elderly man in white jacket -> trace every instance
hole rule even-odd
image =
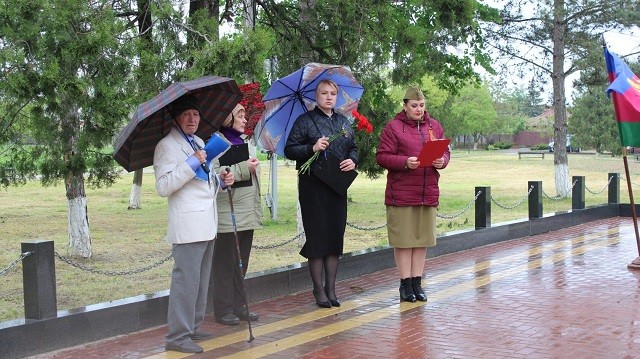
[[[172,246],[174,265],[172,272],[167,320],[169,329],[166,339],[165,349],[188,353],[198,353],[204,350],[193,341],[213,338],[212,334],[199,329],[204,320],[206,308],[208,286],[212,263],[213,245],[217,230],[216,196],[219,190],[233,184],[234,178],[232,173],[224,171],[218,174],[211,170],[207,181],[196,176],[196,171],[203,171],[202,167],[206,162],[206,152],[202,150],[204,143],[195,133],[201,120],[197,98],[190,96],[184,96],[173,102],[171,111],[175,124],[170,133],[156,145],[153,164],[156,178],[156,188],[159,195],[168,198],[168,231],[166,239]]]

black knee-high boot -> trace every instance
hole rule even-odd
[[[403,302],[403,301],[410,302],[416,302],[416,297],[413,291],[412,280],[412,278],[404,278],[406,279],[401,279],[400,284],[399,293],[400,291],[400,301]]]
[[[421,276],[416,276],[418,277],[412,277],[411,280],[413,291],[417,300],[420,301],[426,302],[427,301],[427,297],[421,286]]]

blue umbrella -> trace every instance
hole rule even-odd
[[[314,108],[315,104],[315,94],[318,83],[324,79],[329,79],[335,82],[339,87],[338,96],[336,101],[335,110],[352,119],[351,112],[357,109],[358,102],[364,90],[347,67],[338,65],[330,65],[315,63],[309,63],[293,73],[275,81],[267,91],[263,99],[265,109],[256,125],[254,132],[259,146],[268,151],[284,156],[285,143],[294,122],[300,115]]]

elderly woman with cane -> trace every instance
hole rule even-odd
[[[216,170],[229,169],[236,181],[228,196],[217,196],[218,220],[218,235],[215,241],[213,257],[213,304],[215,321],[225,325],[237,325],[242,321],[258,321],[259,315],[249,311],[243,282],[247,269],[253,240],[254,230],[263,227],[263,214],[260,198],[259,173],[259,161],[256,157],[256,148],[246,138],[244,132],[247,121],[245,117],[245,108],[239,103],[222,125],[219,134],[229,141],[232,146],[223,156],[213,162]],[[238,255],[239,251],[240,262],[238,262]]]

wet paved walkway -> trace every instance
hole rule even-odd
[[[399,303],[395,268],[338,283],[338,296],[342,303],[340,308],[322,309],[317,307],[310,292],[252,304],[250,309],[262,315],[252,326],[255,340],[250,343],[246,322],[233,328],[217,324],[208,316],[203,329],[214,332],[215,338],[198,343],[205,349],[204,353],[193,355],[164,351],[165,326],[33,357],[41,358],[362,358],[640,358],[640,271],[627,270],[627,265],[638,256],[632,220],[628,218],[611,218],[544,234],[483,247],[427,260],[425,271],[428,303]]]

